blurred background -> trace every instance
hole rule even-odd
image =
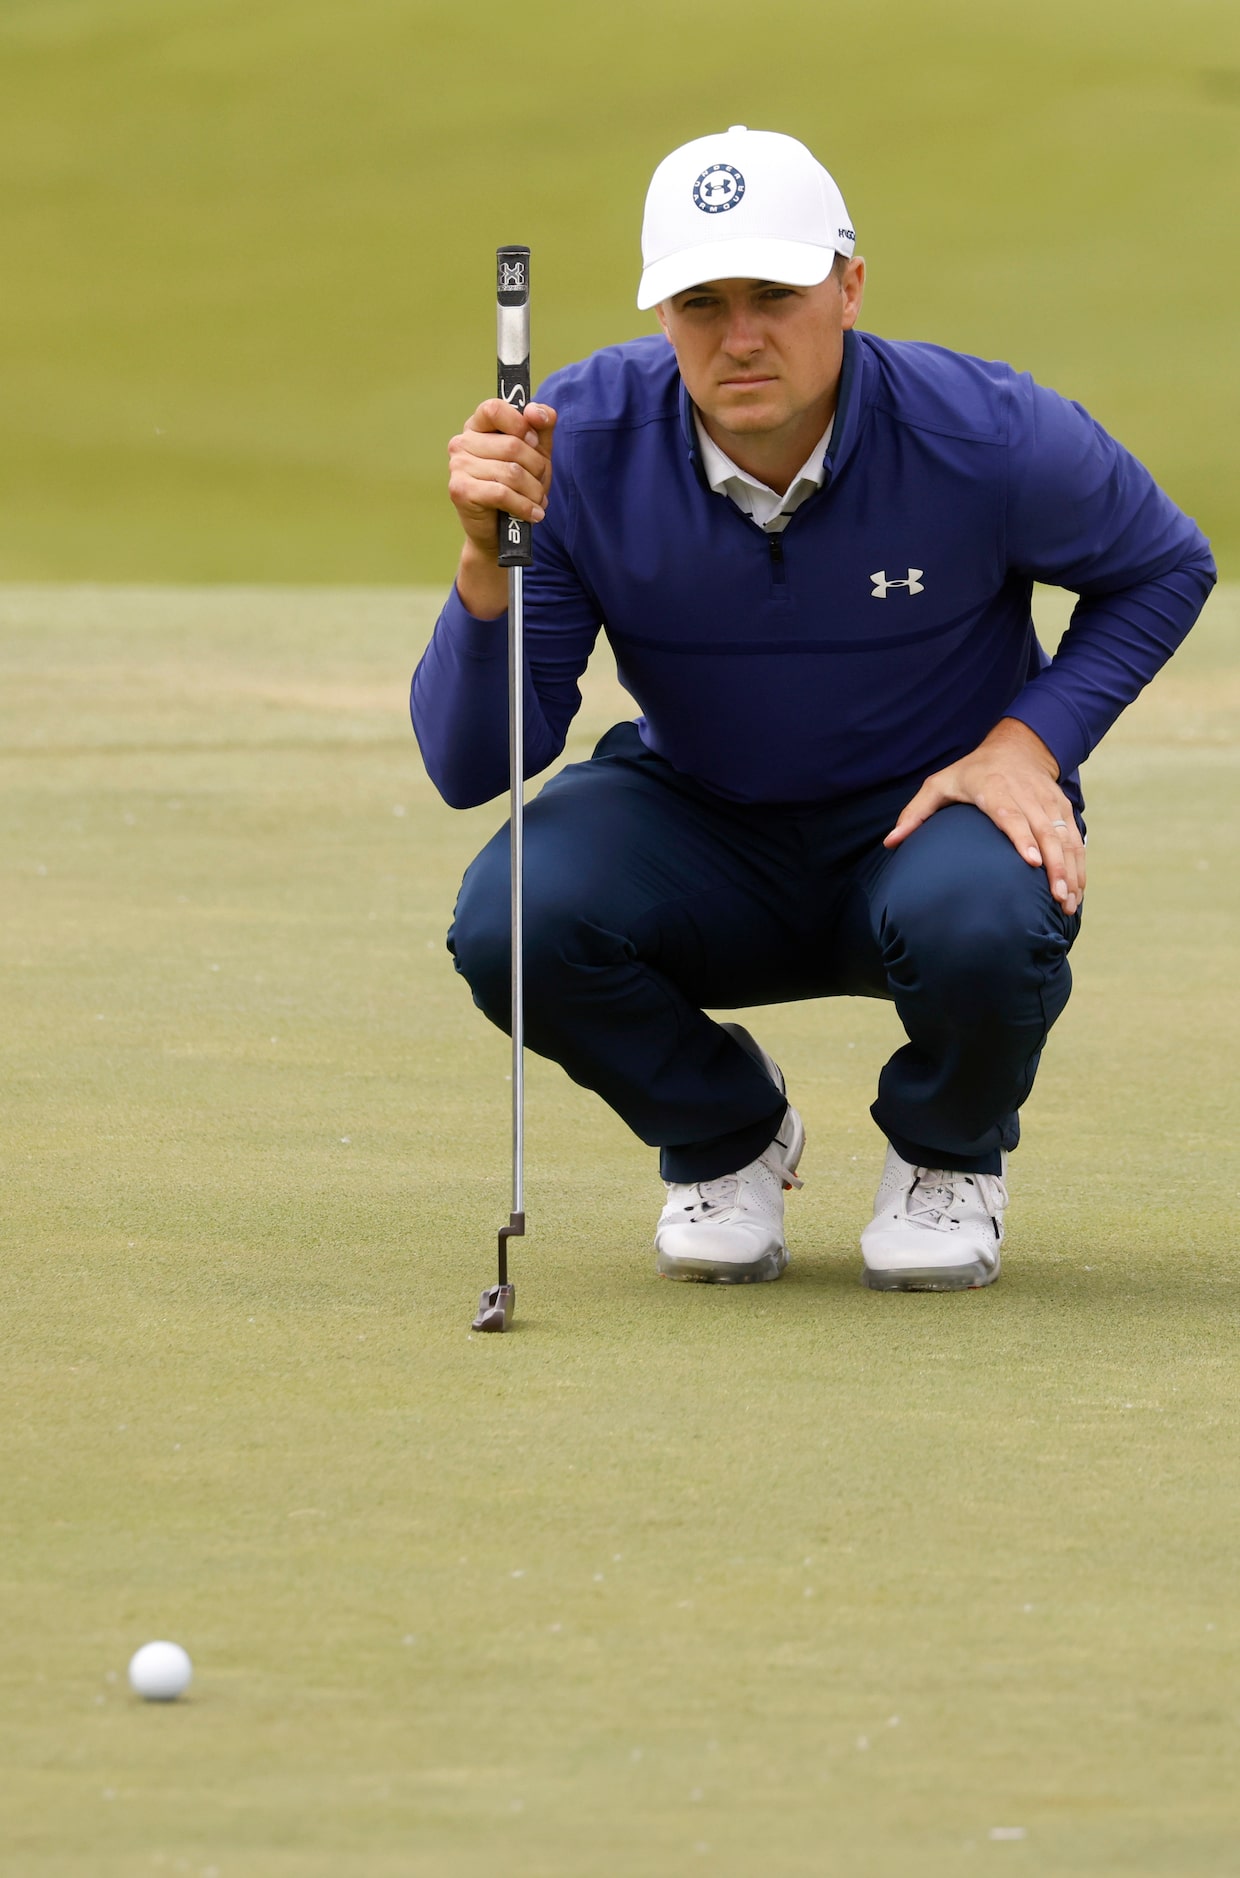
[[[873,330],[1009,359],[1086,405],[1142,457],[1214,538],[1225,575],[1238,561],[1240,12],[1235,0],[988,0],[627,0],[623,8],[544,0],[518,8],[473,0],[4,0],[0,7],[0,580],[346,583],[446,582],[455,561],[455,525],[444,494],[444,442],[493,382],[493,247],[517,239],[533,245],[535,376],[596,346],[653,328],[634,307],[642,197],[652,166],[676,143],[734,122],[788,131],[807,141],[839,179],[872,274],[864,322]]]

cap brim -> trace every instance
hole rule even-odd
[[[775,239],[741,237],[729,240],[717,239],[681,251],[649,264],[641,276],[636,306],[643,311],[689,288],[717,279],[756,279],[802,286],[817,285],[830,275],[838,250],[812,244]]]

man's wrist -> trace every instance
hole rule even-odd
[[[1040,736],[1021,720],[1013,717],[1005,717],[1000,720],[984,741],[988,745],[1007,744],[1019,747],[1035,758],[1053,779],[1058,780],[1060,773],[1060,766],[1056,757]]]
[[[487,553],[471,540],[467,540],[461,554],[456,577],[457,593],[466,610],[475,617],[482,619],[494,619],[504,615],[508,604],[508,582],[506,570],[500,569],[496,555]]]

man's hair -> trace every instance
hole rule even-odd
[[[838,281],[842,280],[845,271],[851,257],[837,251],[831,270],[831,276]]]

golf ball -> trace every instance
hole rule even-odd
[[[133,1655],[128,1668],[129,1681],[135,1692],[146,1700],[171,1701],[180,1696],[189,1685],[192,1675],[192,1664],[187,1652],[178,1644],[168,1641],[152,1641],[143,1646]]]

